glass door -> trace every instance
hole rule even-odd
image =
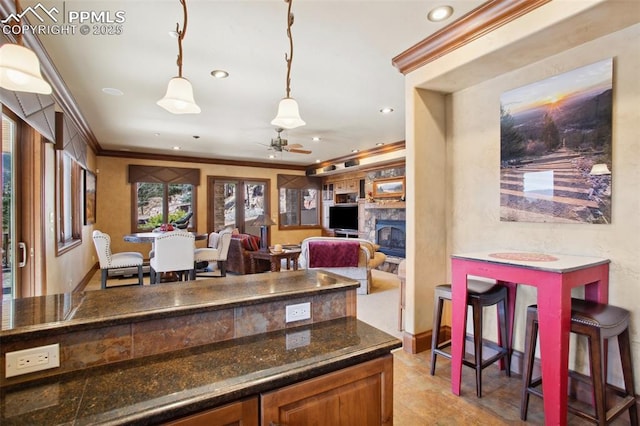
[[[15,167],[16,161],[15,151],[17,143],[17,123],[3,114],[2,121],[2,162],[1,166],[3,195],[2,200],[2,290],[3,300],[13,298],[18,287],[17,280],[19,276],[15,268],[19,266],[22,259],[26,259],[26,254],[18,255],[25,249],[24,244],[15,244],[16,240],[16,191]]]

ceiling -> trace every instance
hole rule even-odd
[[[56,6],[68,21],[71,11],[108,12],[104,16],[125,18],[120,27],[121,33],[112,35],[80,34],[78,24],[74,35],[40,34],[40,39],[86,119],[102,150],[243,161],[262,162],[304,166],[350,155],[354,149],[365,150],[375,148],[378,143],[389,144],[405,140],[404,76],[390,63],[392,58],[480,5],[483,1],[448,1],[454,9],[454,15],[442,24],[427,21],[426,14],[442,1],[357,0],[295,0],[291,7],[296,19],[292,28],[294,48],[291,75],[291,94],[298,102],[306,126],[282,132],[289,144],[298,143],[313,154],[282,153],[269,150],[268,145],[277,134],[270,122],[275,116],[279,100],[285,95],[286,54],[290,48],[286,33],[287,3],[282,0],[187,0],[188,25],[183,43],[183,76],[192,82],[196,103],[203,109],[200,114],[173,115],[155,104],[164,95],[169,79],[177,75],[178,39],[169,35],[183,19],[180,0],[96,1],[92,0],[40,1],[22,0],[22,9],[42,3],[46,7]],[[227,70],[230,75],[225,79],[214,79],[209,72],[216,69]],[[114,26],[88,23],[90,30],[118,30]],[[114,88],[123,91],[122,97],[105,94],[102,88]],[[394,109],[390,114],[379,113],[386,106]]]

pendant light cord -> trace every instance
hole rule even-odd
[[[294,21],[294,16],[291,11],[293,0],[284,0],[288,3],[287,22],[287,36],[289,39],[289,43],[290,51],[288,56],[285,52],[285,60],[287,64],[286,87],[286,98],[290,98],[290,80],[291,66],[293,55],[293,41],[291,31],[291,27]]]
[[[176,32],[178,36],[178,55],[177,59],[178,71],[178,76],[182,78],[182,62],[183,54],[182,41],[185,36],[187,27],[187,18],[188,20],[187,11],[186,0],[179,0],[183,7],[183,13],[184,17],[182,29],[180,29],[179,23],[176,23]]]

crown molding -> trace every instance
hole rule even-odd
[[[402,74],[406,74],[459,48],[514,20],[551,1],[552,0],[492,0],[485,3],[396,56],[392,59],[392,63]]]

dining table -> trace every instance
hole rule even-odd
[[[179,231],[160,231],[156,232],[143,232],[128,234],[124,236],[124,241],[128,242],[137,243],[153,243],[157,237],[161,236],[167,233],[176,232],[181,232]],[[204,240],[209,236],[205,233],[189,232],[194,236],[195,240]]]
[[[552,254],[507,250],[485,250],[469,253],[451,255],[452,281],[452,330],[451,387],[453,393],[460,396],[467,309],[467,280],[469,276],[489,278],[508,287],[508,340],[511,348],[516,301],[517,285],[534,286],[537,290],[540,351],[545,425],[567,425],[568,362],[572,288],[584,287],[584,299],[604,303],[608,303],[609,265],[611,260],[603,258],[560,254]]]

